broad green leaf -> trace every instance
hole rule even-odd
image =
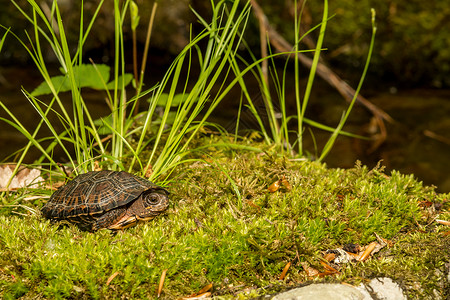
[[[94,120],[94,125],[97,126],[97,130],[98,134],[103,135],[105,135],[112,134],[112,130],[107,125],[106,127],[105,123],[111,124],[109,125],[112,126],[112,116],[110,115],[106,116],[99,119]]]
[[[60,76],[57,76],[51,77],[51,81],[56,91],[60,91],[61,92],[70,90],[70,84],[69,80],[67,80],[66,76],[58,75]],[[33,96],[46,95],[52,93],[50,88],[47,82],[43,81],[31,94]]]
[[[109,81],[110,73],[110,67],[102,64],[94,66],[90,64],[83,64],[79,66],[74,66],[73,70],[74,72],[75,80],[78,84],[77,88],[87,87],[100,90],[105,88],[105,83]],[[70,81],[67,75],[60,75],[51,77],[51,83],[57,91],[62,92],[71,91]],[[33,96],[37,96],[51,93],[51,90],[47,82],[43,82],[30,94]]]
[[[173,98],[171,103],[171,107],[175,107],[185,102],[187,99],[189,95],[187,94],[175,94]],[[166,106],[166,104],[168,100],[169,94],[167,93],[162,93],[159,97],[156,105],[159,106]],[[193,102],[198,101],[198,99],[194,99],[196,100],[192,100]],[[149,102],[153,100],[150,97]]]
[[[112,115],[107,115],[109,116],[102,117],[98,119],[94,120],[94,125],[95,125],[97,129],[96,130],[98,134],[103,135],[113,134],[113,132],[111,128],[114,128],[113,125]],[[130,118],[132,119],[126,119],[125,124],[126,122],[125,127],[129,127],[134,120],[134,118]]]
[[[82,65],[74,67],[74,72],[75,80],[78,84],[77,88],[84,88],[86,87],[99,90],[105,90],[105,83],[107,89],[114,89],[115,85],[115,80],[108,83],[110,76],[110,67],[103,64],[96,65],[86,64],[82,64]],[[70,81],[66,75],[51,76],[51,83],[54,87],[56,91],[62,92],[71,91]],[[30,94],[33,96],[51,94],[51,90],[47,82],[43,82]],[[124,77],[124,83],[126,87],[131,82],[133,75],[126,73]],[[122,76],[119,76],[118,81],[120,83],[122,80]],[[118,84],[119,90],[122,84]]]
[[[137,4],[133,1],[131,1],[130,4],[130,8],[131,24],[132,30],[135,31],[139,23],[140,18],[139,13],[139,9]]]
[[[87,87],[95,89],[104,89],[105,85],[109,80],[110,76],[110,67],[106,65],[102,64],[94,66],[90,64],[83,64],[74,68],[74,72],[77,82],[79,82],[79,87]]]
[[[125,73],[123,77],[121,76],[119,76],[117,82],[118,82],[118,86],[119,90],[121,87],[122,77],[124,81],[124,86],[126,87],[132,80],[133,79],[133,75],[129,73]],[[107,89],[111,90],[115,88],[115,79],[107,84]]]

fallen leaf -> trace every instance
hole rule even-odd
[[[152,166],[149,166],[147,170],[146,171],[145,176],[146,178],[150,178],[150,177],[152,174],[153,173]]]
[[[337,254],[331,253],[326,253],[324,257],[325,260],[329,262],[333,261],[335,259],[336,255]]]
[[[36,186],[40,186],[44,179],[40,176],[41,174],[40,170],[36,169],[32,169],[24,167],[20,167],[18,172],[12,179],[7,189],[7,186],[13,174],[13,170],[15,169],[16,165],[10,164],[8,165],[0,166],[0,190],[3,191],[21,188],[28,187],[32,185]]]
[[[251,200],[247,200],[247,204],[250,206],[256,208],[260,213],[261,209],[260,206],[259,206],[252,201]]]
[[[166,273],[168,269],[164,269],[166,270],[163,270],[161,276],[157,291],[157,297],[159,298],[162,292],[162,290],[164,283],[166,275]]]
[[[344,251],[354,253],[358,253],[361,249],[360,245],[356,244],[349,243],[345,245],[344,244],[343,249]]]
[[[437,222],[443,225],[450,226],[450,221],[436,219],[436,223]]]
[[[102,169],[99,164],[99,161],[95,160],[97,161],[94,161],[94,171],[101,171]]]
[[[354,260],[358,260],[360,256],[361,255],[359,255],[355,253],[350,252],[346,252],[347,254],[347,255],[351,256]]]
[[[339,264],[348,263],[356,259],[346,251],[341,248],[335,248],[337,249],[333,249],[327,250],[327,253],[324,258],[329,262],[332,262],[339,265]],[[355,254],[353,254],[354,256],[359,257],[359,255]],[[331,254],[335,255],[334,256],[333,258],[330,254]]]
[[[290,191],[291,190],[291,186],[287,179],[286,179],[284,175],[283,175],[281,179],[279,179],[271,184],[268,188],[269,192],[273,193],[279,190],[282,185],[286,190]]]
[[[290,191],[291,190],[291,186],[287,179],[286,179],[284,175],[283,176],[281,180],[282,185],[288,190]]]
[[[322,265],[326,270],[326,272],[331,272],[331,274],[339,273],[338,269],[337,271],[336,269],[325,262],[324,261],[320,261],[320,262]]]
[[[108,287],[109,285],[114,278],[121,272],[117,271],[114,273],[107,279],[106,284]]]
[[[212,289],[213,285],[212,283],[211,283],[207,285],[202,288],[197,294],[202,294],[206,292],[207,292]]]
[[[309,277],[318,276],[320,272],[316,269],[310,266],[309,265],[308,263],[304,262],[301,263],[301,264],[306,273],[307,276]]]
[[[211,294],[211,292],[207,292],[193,296],[190,296],[181,298],[181,300],[187,299],[192,300],[199,299],[203,299],[208,298]]]
[[[433,202],[429,201],[420,201],[419,204],[419,206],[425,207],[429,207],[433,205]]]
[[[377,245],[378,244],[377,242],[373,242],[369,244],[365,250],[361,255],[358,260],[359,261],[364,261],[368,259],[370,255]]]
[[[192,294],[189,296],[184,297],[180,298],[180,300],[187,299],[191,299],[189,300],[196,299],[201,299],[209,297],[211,294],[212,293],[208,291],[212,289],[213,285],[214,284],[210,283],[202,288],[199,292]]]
[[[281,180],[278,180],[274,182],[268,187],[269,192],[273,193],[274,192],[275,192],[280,188]]]
[[[279,278],[279,280],[284,280],[284,278],[285,278],[288,271],[291,265],[291,262],[288,262],[284,268]]]

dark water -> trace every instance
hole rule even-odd
[[[405,174],[413,174],[427,185],[436,185],[441,192],[450,192],[450,90],[397,90],[393,88],[386,88],[375,91],[362,91],[363,95],[376,105],[387,112],[396,121],[392,123],[385,123],[387,133],[386,140],[377,149],[371,149],[373,143],[346,137],[338,138],[337,142],[325,162],[330,166],[347,168],[353,167],[357,159],[372,168],[381,160],[388,170],[396,169]],[[0,68],[0,99],[19,119],[31,132],[40,118],[20,90],[20,85],[31,91],[41,80],[39,74],[33,69],[23,68]],[[324,83],[317,80],[307,113],[308,117],[316,121],[335,127],[338,123],[343,111],[348,105],[336,91]],[[26,144],[26,138],[6,123],[0,121],[0,161],[4,161],[6,157]],[[371,122],[372,115],[362,106],[356,105],[344,130],[366,136],[373,136],[377,134],[376,129]],[[230,127],[230,121],[236,118],[240,93],[236,90],[223,102],[212,119],[226,127]],[[101,92],[89,91],[84,95],[94,119],[106,115],[107,109]],[[312,130],[319,153],[330,134],[317,130]],[[314,157],[316,152],[310,133],[305,131],[305,148]],[[293,92],[286,95],[288,103],[288,111],[295,112]],[[254,92],[254,99],[258,103],[258,86],[250,84],[250,92]],[[31,153],[27,159],[30,163],[37,157],[38,153]],[[250,128],[255,125],[249,118],[243,125]],[[41,137],[49,135],[49,130],[42,130]],[[7,117],[6,112],[0,109],[0,117]],[[57,161],[60,154],[55,153]],[[294,90],[287,86],[287,90]],[[70,98],[67,102],[70,107]]]
[[[340,166],[347,167],[351,165],[355,159],[360,159],[365,165],[374,166],[380,159],[388,170],[395,169],[407,174],[413,174],[427,185],[436,185],[439,191],[450,193],[450,90],[425,90],[415,89],[417,90],[393,91],[380,91],[370,97],[370,101],[385,111],[394,119],[394,123],[385,123],[387,134],[385,142],[372,152],[369,151],[371,144],[360,140],[344,138],[340,140],[331,156],[327,159],[330,166]],[[367,118],[367,111],[359,107],[353,113],[347,130],[353,132],[359,132],[363,135],[370,136],[373,128]]]

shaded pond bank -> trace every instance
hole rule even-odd
[[[386,141],[374,151],[369,151],[371,144],[365,141],[344,137],[339,138],[333,149],[325,161],[331,167],[348,168],[354,166],[356,159],[372,168],[381,160],[388,170],[396,169],[405,174],[413,174],[427,185],[436,185],[441,192],[450,192],[450,176],[448,171],[450,167],[450,117],[450,90],[410,90],[400,91],[386,89],[374,92],[362,91],[364,96],[391,115],[396,123],[386,124],[387,136]],[[19,86],[23,86],[30,91],[42,80],[34,69],[22,68],[1,68],[0,73],[0,98],[30,131],[40,117],[32,108],[25,97],[20,92]],[[308,108],[308,117],[316,121],[335,127],[338,122],[343,110],[347,108],[347,104],[338,93],[324,83],[317,80],[313,89],[313,95]],[[1,162],[12,153],[25,145],[27,139],[3,121],[0,125],[0,143],[2,147],[0,158]],[[365,108],[356,105],[344,130],[366,136],[372,134],[371,115]],[[236,118],[239,98],[232,95],[226,99],[213,117],[213,120],[227,127],[230,121]],[[94,118],[105,116],[107,109],[101,95],[94,91],[87,91],[86,98]],[[319,153],[329,135],[330,134],[314,130],[314,135]],[[315,156],[315,147],[309,133],[305,134],[305,144],[311,156]],[[28,163],[32,161],[38,154],[34,153],[28,159]],[[0,117],[8,117],[2,109]],[[287,99],[294,99],[292,95],[287,95]],[[247,122],[248,127],[252,127],[251,122]],[[249,88],[256,90],[258,86]],[[287,91],[292,90],[288,85]],[[152,74],[159,78],[158,74]]]

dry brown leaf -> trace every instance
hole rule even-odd
[[[360,257],[360,255],[350,252],[347,252],[346,250],[347,255],[351,256],[353,259],[358,260]]]
[[[326,271],[324,272],[320,272],[322,273],[317,274],[317,276],[322,278],[326,276],[332,276],[337,274],[340,272]]]
[[[391,241],[384,238],[380,236],[375,232],[374,233],[376,237],[377,237],[378,241],[382,247],[386,246],[387,245],[390,247],[394,245],[394,242]],[[378,250],[377,253],[379,250],[378,248]]]
[[[121,272],[117,271],[114,273],[107,279],[106,284],[108,287],[109,285],[114,278]]]
[[[269,192],[274,193],[272,192],[276,192],[279,189],[281,184],[281,180],[278,180],[274,182],[268,187]]]
[[[437,222],[443,225],[450,226],[450,221],[436,219],[436,223]]]
[[[20,167],[20,168],[16,175],[12,179],[8,188],[9,190],[27,187],[32,185],[35,186],[39,186],[45,180],[41,176],[40,170],[36,169],[32,169],[24,167]],[[10,164],[8,165],[0,166],[0,188],[3,192],[7,190],[7,185],[13,174],[13,170],[15,169],[16,165]]]
[[[285,177],[284,175],[281,180],[282,185],[283,185],[289,192],[292,188],[290,184],[286,178]]]
[[[325,262],[324,261],[320,261],[320,262],[322,265],[326,270],[326,272],[331,272],[332,274],[339,273],[338,269],[337,271],[336,269]]]
[[[328,250],[323,259],[327,261],[327,262],[331,262],[338,265],[348,263],[357,259],[353,256],[359,257],[359,255],[355,254],[351,255],[346,251],[341,248],[335,248],[337,249],[332,249]]]
[[[211,294],[211,292],[207,292],[200,294],[196,294],[193,296],[189,296],[181,298],[179,299],[181,300],[190,299],[188,300],[203,299],[208,298]]]
[[[161,275],[161,276],[157,291],[157,297],[159,298],[162,292],[163,287],[166,275],[166,273],[168,269],[164,269]]]
[[[370,255],[373,251],[377,245],[379,243],[375,242],[373,242],[369,244],[365,250],[361,255],[358,260],[359,261],[364,261],[368,259]]]
[[[359,244],[348,243],[344,245],[342,249],[347,252],[356,253],[358,253],[360,251],[361,247]]]
[[[211,283],[207,285],[202,288],[197,294],[197,295],[205,293],[212,289],[213,285],[212,283]]]
[[[337,254],[331,253],[326,253],[324,257],[325,260],[329,262],[333,261],[335,259],[336,255]]]
[[[199,291],[198,292],[185,297],[180,298],[180,300],[187,299],[191,299],[189,300],[196,299],[200,299],[208,297],[212,294],[208,291],[211,290],[213,286],[213,284],[211,283],[205,286]]]
[[[151,174],[152,176],[153,171],[152,166],[149,166],[147,170],[146,171],[145,176],[146,178],[150,178]]]
[[[255,208],[259,211],[261,211],[261,210],[260,206],[259,206],[252,201],[251,200],[247,200],[247,204],[250,206]]]
[[[66,182],[62,181],[57,181],[59,182],[54,182],[51,186],[47,186],[45,187],[53,190],[57,190],[60,187],[66,184]]]
[[[306,273],[307,276],[310,277],[317,276],[321,273],[318,270],[312,267],[310,267],[308,263],[304,262],[301,263],[301,264]]]
[[[286,190],[290,191],[292,187],[291,186],[287,179],[286,179],[284,175],[283,175],[281,179],[279,179],[271,184],[268,188],[269,192],[273,193],[279,190],[282,185]]]
[[[284,268],[280,276],[279,275],[279,280],[284,280],[284,278],[285,278],[288,271],[291,265],[291,262],[288,262]]]
[[[419,204],[419,206],[424,207],[431,207],[433,204],[433,202],[429,201],[420,201]]]
[[[94,171],[101,171],[102,169],[100,166],[99,161],[95,160],[97,161],[94,161]]]

